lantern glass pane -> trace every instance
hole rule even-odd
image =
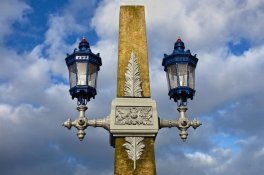
[[[76,64],[75,63],[69,66],[69,73],[70,87],[71,88],[75,86],[76,86]]]
[[[167,68],[167,76],[168,86],[169,90],[170,90],[177,87],[177,81],[176,70],[176,66],[174,63],[173,65],[169,65]]]
[[[189,87],[193,89],[195,89],[195,68],[193,66],[189,65],[188,67],[189,77]]]
[[[170,91],[171,87],[170,85],[169,74],[167,70],[166,75],[167,79],[168,91]]]
[[[178,86],[188,86],[187,81],[187,64],[184,64],[180,63],[179,65],[178,63],[177,69],[179,81],[178,82]]]
[[[77,63],[77,67],[78,77],[77,85],[87,85],[86,79],[87,67],[87,63],[84,63],[80,62],[82,63]]]
[[[98,70],[97,72],[97,65],[96,65],[89,63],[89,66],[88,71],[89,69],[88,78],[88,85],[94,88],[96,88],[97,74]]]

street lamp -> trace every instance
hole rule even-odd
[[[73,126],[78,130],[77,134],[78,138],[82,141],[85,135],[84,130],[89,126],[98,127],[102,127],[110,132],[110,135],[119,136],[117,133],[123,133],[120,135],[125,135],[125,132],[130,134],[138,131],[138,127],[134,126],[126,126],[127,130],[118,126],[115,122],[120,111],[115,108],[117,104],[131,107],[139,105],[144,106],[141,98],[140,102],[135,98],[131,98],[113,100],[111,114],[105,118],[91,120],[85,117],[85,111],[89,108],[85,107],[90,98],[95,98],[96,92],[96,85],[98,73],[102,64],[99,54],[92,53],[88,43],[84,37],[79,44],[79,50],[75,49],[73,53],[67,56],[65,60],[69,70],[70,92],[72,99],[77,98],[77,109],[80,113],[78,118],[72,122],[70,118],[62,124],[69,129]],[[187,110],[187,99],[193,99],[195,92],[194,88],[195,82],[195,70],[198,59],[195,55],[191,55],[190,50],[185,50],[184,44],[180,38],[176,41],[173,52],[170,56],[165,54],[162,63],[167,76],[169,93],[168,94],[178,105],[179,116],[178,120],[168,120],[157,117],[156,104],[153,100],[147,101],[143,103],[150,105],[153,109],[152,113],[153,119],[153,126],[145,130],[140,129],[141,134],[145,134],[144,132],[152,133],[150,135],[156,135],[159,129],[167,127],[169,128],[176,127],[180,130],[180,136],[183,141],[186,141],[188,135],[187,130],[191,126],[195,129],[201,125],[201,122],[195,119],[191,121],[188,120],[185,114]],[[128,79],[135,81],[135,77],[125,77]],[[128,114],[124,117],[131,118],[130,114]],[[139,117],[137,120],[141,120]]]
[[[185,46],[184,44],[180,38],[179,37],[175,43],[173,54],[169,55],[164,54],[164,56],[162,64],[167,75],[169,93],[168,94],[171,99],[172,97],[176,103],[177,101],[179,106],[186,106],[187,104],[187,100],[188,98],[193,99],[195,92],[194,87],[195,89],[195,71],[196,65],[198,61],[198,58],[196,58],[196,55],[191,55],[190,50],[185,51]]]
[[[198,60],[195,55],[191,55],[190,49],[185,51],[185,45],[179,37],[175,43],[173,53],[169,55],[165,54],[162,63],[167,76],[168,87],[170,99],[173,98],[175,102],[177,102],[178,106],[178,110],[180,114],[178,121],[172,120],[160,120],[160,128],[165,127],[177,127],[181,132],[179,134],[183,141],[186,141],[188,135],[187,130],[191,125],[195,129],[201,125],[201,123],[195,119],[190,122],[187,118],[185,114],[187,110],[187,100],[190,99],[192,100],[195,93],[195,70]]]
[[[70,90],[69,90],[72,97],[72,99],[77,98],[78,102],[77,101],[78,105],[86,105],[89,100],[90,102],[90,98],[94,98],[97,93],[96,88],[98,72],[100,70],[100,66],[102,65],[101,59],[99,53],[97,54],[92,53],[89,44],[85,38],[83,38],[81,42],[79,44],[79,50],[75,49],[73,53],[65,58],[66,63],[68,67],[69,73],[70,86]]]
[[[77,136],[82,141],[85,135],[84,130],[89,126],[100,126],[104,120],[88,120],[85,116],[85,112],[88,108],[86,106],[87,102],[92,98],[95,98],[96,93],[97,95],[96,89],[98,73],[102,64],[101,58],[99,53],[97,54],[92,53],[89,44],[84,37],[79,44],[79,49],[74,49],[74,51],[71,55],[67,55],[65,59],[69,72],[70,89],[69,91],[72,97],[72,99],[77,98],[77,109],[79,112],[79,118],[72,122],[70,118],[62,124],[69,129],[73,126],[78,129]]]

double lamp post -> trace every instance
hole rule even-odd
[[[75,120],[68,119],[68,120],[62,124],[69,129],[73,126],[78,130],[77,135],[81,142],[85,136],[85,130],[88,126],[101,127],[109,131],[112,142],[115,135],[120,132],[116,130],[116,125],[118,109],[112,109],[110,116],[103,119],[96,119],[92,120],[85,117],[85,111],[88,109],[86,105],[90,100],[91,98],[95,98],[96,93],[98,73],[102,64],[102,60],[99,53],[95,55],[91,50],[89,44],[84,37],[79,44],[79,49],[74,49],[73,53],[67,56],[65,60],[68,67],[69,73],[70,90],[69,91],[72,99],[77,98],[77,109],[79,112],[79,117]],[[153,113],[153,117],[154,125],[156,125],[155,129],[152,128],[149,133],[153,132],[156,136],[158,130],[165,127],[171,128],[172,127],[177,127],[180,131],[180,137],[184,142],[188,137],[187,129],[192,126],[195,129],[201,125],[201,123],[195,119],[191,121],[188,120],[185,114],[187,110],[187,103],[188,99],[193,99],[195,92],[195,70],[198,60],[197,56],[191,54],[190,50],[185,50],[185,45],[179,37],[175,43],[173,52],[169,55],[165,54],[163,59],[162,64],[166,73],[169,92],[168,93],[169,97],[175,101],[178,105],[179,117],[177,120],[168,120],[157,117],[157,115]],[[146,122],[146,120],[130,120],[130,124],[127,119],[126,122],[130,125],[135,125],[139,122]],[[139,118],[136,112],[133,118],[133,111],[125,116],[126,118],[129,114],[131,119]],[[140,133],[135,129],[132,131],[125,131],[128,132],[133,132]],[[131,57],[135,57],[132,52]],[[146,118],[146,115],[140,118]],[[126,129],[122,128],[123,132]],[[145,135],[143,132],[141,135]],[[120,134],[124,136],[126,134]]]

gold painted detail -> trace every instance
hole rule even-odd
[[[141,154],[142,156],[143,149],[145,146],[143,142],[144,138],[145,137],[125,137],[125,139],[126,143],[122,145],[125,147],[128,154],[129,159],[133,160],[134,164],[134,171],[136,168],[136,160],[140,159]]]
[[[143,107],[146,105],[140,105],[145,98],[151,98],[150,89],[148,59],[148,53],[146,31],[145,15],[144,6],[121,6],[120,8],[118,56],[117,92],[117,97],[119,98],[128,99],[125,97],[137,97],[132,92],[132,95],[125,94],[125,83],[127,80],[125,75],[128,71],[128,67],[131,57],[136,57],[136,62],[138,65],[138,70],[141,83],[140,84],[141,91],[139,93],[143,98],[138,101],[140,102],[133,105]],[[154,139],[152,136],[148,137],[137,136],[133,133],[130,135],[126,135],[127,137],[120,136],[114,138],[115,152],[115,175],[121,175],[125,174],[130,175],[156,175],[154,148]],[[126,130],[133,131],[133,127],[137,127],[142,128],[157,127],[156,114],[156,107],[152,106],[152,111],[153,125],[116,125],[116,119],[112,120],[115,127],[119,128],[117,133],[116,128],[114,131],[116,135],[121,134]],[[132,156],[132,151],[128,150],[134,150],[134,145],[137,144],[138,137],[142,138],[141,144],[141,151],[139,151],[140,155],[135,156],[136,150]],[[127,108],[131,106],[123,106]],[[132,168],[134,163],[134,169]],[[115,116],[116,113],[112,114]],[[131,54],[134,53],[134,56]]]
[[[127,67],[127,69],[125,75],[125,83],[124,92],[124,96],[129,97],[142,97],[142,90],[143,92],[141,85],[142,82],[140,78],[139,66],[138,66],[136,54],[132,50],[131,54]]]
[[[116,109],[116,115],[115,120],[116,118],[115,124],[118,125],[153,125],[152,107],[148,106],[140,107],[142,106],[127,107],[121,106],[117,106]]]
[[[125,76],[124,76],[127,70],[127,66],[132,52],[136,53],[137,61],[139,66],[140,78],[142,82],[141,85],[143,91],[141,93],[143,97],[149,97],[151,96],[150,92],[148,60],[148,53],[147,42],[146,31],[145,14],[143,6],[121,6],[120,11],[119,29],[118,64],[118,75],[117,73],[118,78],[117,85],[117,97],[124,97]]]

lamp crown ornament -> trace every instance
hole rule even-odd
[[[185,47],[185,46],[180,37],[178,37],[177,41],[175,43],[174,48],[174,52],[177,51],[179,52],[184,51]]]
[[[88,42],[87,41],[85,37],[84,36],[79,44],[79,48],[81,51],[85,51],[86,50],[90,51],[90,47]]]

